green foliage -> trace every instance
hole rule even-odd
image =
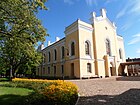
[[[0,78],[0,82],[3,81],[9,81],[9,78]]]
[[[47,9],[44,4],[47,1],[45,0],[1,0],[0,5],[0,70],[12,70],[14,75],[16,70],[17,70],[24,65],[24,66],[31,65],[36,65],[40,63],[41,61],[41,55],[36,52],[35,46],[36,46],[38,41],[43,41],[45,40],[45,36],[47,36],[46,31],[42,25],[40,20],[38,18],[37,20],[36,14],[39,10],[40,9]]]
[[[18,88],[4,87],[0,87],[0,95],[7,94],[12,94],[16,95],[19,94],[19,90],[20,91],[20,95],[28,95],[29,92],[33,92],[33,90],[31,90],[23,88]]]
[[[16,79],[14,80],[8,84],[3,85],[5,86],[12,87],[20,87],[32,89],[36,92],[29,96],[31,98],[28,98],[28,102],[32,105],[34,104],[35,105],[39,105],[41,102],[41,105],[75,105],[76,102],[78,97],[78,90],[76,85],[70,82],[63,81],[59,80],[45,80],[29,79]]]

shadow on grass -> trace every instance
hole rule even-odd
[[[40,98],[39,93],[37,96],[37,94],[33,92],[31,93],[30,94],[25,96],[17,95],[9,94],[5,95],[1,95],[0,98],[0,105],[46,105],[45,101],[41,96]]]
[[[124,77],[117,77],[116,80],[119,81],[140,81],[140,76],[128,76]]]
[[[80,97],[78,102],[77,105],[140,105],[140,89],[131,89],[119,95],[98,95],[92,96],[82,97],[82,96]]]
[[[26,105],[24,104],[27,96],[23,96],[10,94],[6,94],[8,95],[0,95],[0,105]]]
[[[4,95],[0,95],[0,105],[48,105],[42,96],[42,95],[37,94],[34,92],[30,93],[30,94],[25,96],[17,95],[10,94]]]
[[[0,105],[75,105],[76,100],[72,100],[72,102],[70,103],[61,102],[57,102],[51,101],[46,99],[43,95],[35,93],[35,92],[32,93],[26,96],[15,95],[11,94],[5,95],[0,95]]]

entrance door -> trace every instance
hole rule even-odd
[[[71,63],[71,77],[74,77],[74,63]]]
[[[111,76],[113,76],[113,71],[111,66],[110,69]]]

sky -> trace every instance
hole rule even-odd
[[[45,5],[46,5],[48,9],[47,11],[43,10],[39,11],[38,15],[37,16],[41,21],[43,26],[47,29],[47,33],[51,36],[47,37],[46,38],[45,46],[47,45],[47,41],[49,41],[54,42],[56,37],[60,37],[61,38],[65,37],[64,31],[67,26],[68,26],[78,19],[79,19],[88,23],[90,23],[89,19],[90,17],[90,13],[94,11],[95,11],[97,16],[101,16],[100,11],[102,8],[105,8],[107,12],[107,17],[112,21],[110,22],[115,22],[117,27],[117,34],[122,36],[124,39],[125,50],[126,58],[130,57],[131,58],[140,58],[140,0],[48,0]]]

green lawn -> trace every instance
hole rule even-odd
[[[0,105],[23,105],[26,100],[28,95],[32,92],[33,92],[33,90],[25,89],[26,88],[21,88],[7,87],[1,87],[0,85]],[[3,82],[0,82],[0,84],[3,84]]]

